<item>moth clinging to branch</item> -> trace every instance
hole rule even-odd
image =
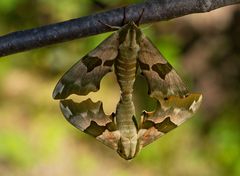
[[[66,119],[74,126],[80,130],[92,136],[114,150],[118,152],[120,156],[127,160],[133,159],[142,148],[178,126],[191,116],[200,106],[202,99],[202,94],[190,93],[184,83],[170,64],[166,61],[162,55],[143,33],[137,25],[133,22],[129,22],[111,35],[74,65],[71,69],[66,72],[55,87],[53,94],[53,99],[61,99],[60,104],[61,110]],[[99,91],[101,79],[108,73],[112,71],[113,66],[120,89],[120,98],[115,111],[110,115],[105,114],[101,101],[95,103],[88,99],[80,103],[76,103],[70,99],[66,99],[70,94],[85,95],[91,92]],[[138,67],[148,82],[149,96],[157,100],[157,106],[154,112],[150,112],[143,111],[140,122],[136,120],[135,107],[132,99],[133,87],[137,73]]]

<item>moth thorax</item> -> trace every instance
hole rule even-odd
[[[136,60],[136,59],[138,55],[138,51],[139,53],[140,48],[138,44],[129,46],[128,45],[124,45],[124,43],[120,45],[119,48],[119,52],[122,58],[123,58],[127,60]]]
[[[135,61],[138,55],[138,53],[140,49],[140,47],[137,42],[136,37],[136,30],[135,30],[131,28],[127,31],[126,37],[125,35],[125,39],[119,46],[119,52],[122,58],[124,58],[130,60],[135,59]]]

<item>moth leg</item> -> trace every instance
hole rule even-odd
[[[122,27],[126,22],[126,7],[123,7],[123,18],[121,24]]]
[[[121,27],[117,26],[113,26],[103,22],[100,20],[98,20],[98,22],[105,26],[106,26],[111,29],[115,30],[119,30]]]

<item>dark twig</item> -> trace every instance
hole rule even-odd
[[[89,36],[109,31],[112,29],[100,23],[99,24],[99,20],[103,22],[112,26],[120,26],[123,18],[123,7],[104,12],[83,17],[59,23],[44,26],[28,30],[20,31],[11,33],[0,37],[0,56],[4,56],[32,49],[66,41],[69,41],[74,39]],[[240,0],[150,0],[144,3],[136,4],[125,7],[126,9],[126,21],[134,20],[135,22],[139,17],[139,15],[144,8],[144,14],[140,22],[141,24],[171,19],[189,14],[196,13],[208,12],[221,7],[230,5],[240,3]]]

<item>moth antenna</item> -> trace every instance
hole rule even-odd
[[[105,23],[100,20],[98,20],[99,24],[100,22],[101,24],[106,26],[112,29],[116,29],[114,30],[118,29],[117,30],[121,28],[120,26],[113,26]],[[121,26],[124,26],[126,22],[126,7],[124,7],[123,10],[123,18],[121,24]]]
[[[136,22],[136,25],[139,26],[141,20],[144,12],[144,7],[141,12],[139,17]]]
[[[105,23],[100,20],[98,20],[98,22],[105,26],[109,27],[111,29],[117,30],[121,28],[122,27],[117,26],[113,26]]]
[[[121,25],[122,27],[126,22],[126,7],[123,7],[123,17]]]

